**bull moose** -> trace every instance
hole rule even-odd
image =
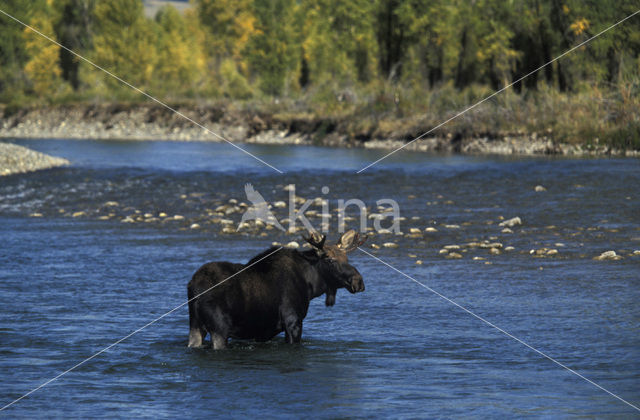
[[[325,244],[326,236],[313,232],[307,237],[303,237],[313,248],[305,251],[273,247],[252,258],[246,265],[223,262],[209,262],[196,271],[188,285],[190,331],[188,347],[201,347],[205,337],[209,332],[214,350],[226,348],[228,338],[251,339],[266,342],[284,330],[286,343],[298,343],[301,339],[303,320],[306,316],[311,299],[326,293],[325,305],[334,305],[337,289],[345,288],[352,293],[362,292],[365,288],[362,276],[357,269],[348,263],[347,253],[361,245],[366,239],[351,229],[344,233],[335,245]]]

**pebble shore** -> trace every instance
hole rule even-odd
[[[612,149],[605,145],[583,145],[559,143],[548,137],[524,134],[458,139],[451,137],[427,137],[407,145],[405,138],[371,138],[364,141],[355,140],[339,130],[327,132],[322,121],[306,120],[282,120],[269,115],[202,106],[189,106],[177,107],[177,111],[204,126],[207,130],[160,106],[144,104],[130,105],[120,104],[72,105],[49,108],[23,109],[4,116],[0,122],[0,138],[45,138],[190,141],[223,141],[223,138],[234,143],[321,145],[335,147],[357,147],[390,150],[406,145],[403,149],[413,151],[486,155],[554,155],[587,156],[611,155],[640,157],[640,151]]]
[[[69,164],[68,160],[62,158],[50,156],[18,145],[8,143],[0,142],[0,176],[4,176],[19,173],[24,173],[39,170],[62,166]]]

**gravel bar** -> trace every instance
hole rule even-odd
[[[56,167],[63,166],[71,163],[67,160],[62,158],[51,156],[29,149],[25,147],[9,143],[0,142],[0,176],[29,172]]]

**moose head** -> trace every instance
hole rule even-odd
[[[335,303],[335,297],[338,288],[344,287],[351,293],[361,292],[365,290],[363,279],[361,275],[356,268],[349,264],[347,254],[363,244],[367,239],[366,235],[362,237],[352,229],[342,234],[335,244],[326,244],[326,236],[314,231],[309,233],[308,237],[303,237],[314,249],[318,259],[318,268],[322,277],[325,281],[327,285],[326,299],[325,302],[326,306],[333,306]]]

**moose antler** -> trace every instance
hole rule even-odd
[[[337,246],[339,248],[346,253],[350,252],[355,249],[361,245],[365,242],[367,238],[366,234],[361,237],[355,230],[351,229],[343,234],[338,241]]]
[[[303,235],[303,239],[311,245],[316,248],[320,250],[322,250],[323,249],[326,238],[326,236],[321,234],[316,231],[309,231],[309,236],[307,237]]]

